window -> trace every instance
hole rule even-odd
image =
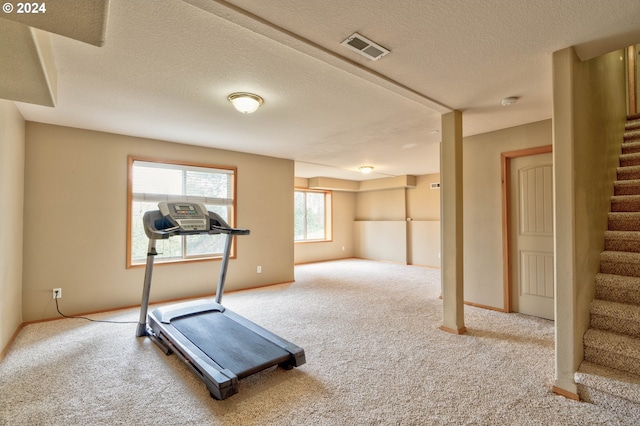
[[[295,225],[294,234],[294,241],[298,242],[311,241],[324,241],[331,240],[331,192],[325,191],[296,190],[294,193]]]
[[[128,233],[127,266],[146,263],[148,240],[143,228],[142,217],[146,211],[158,209],[158,203],[162,201],[185,200],[202,203],[211,211],[217,213],[233,227],[235,220],[234,208],[235,180],[236,172],[235,168],[166,162],[129,157],[128,208]],[[158,253],[155,262],[222,257],[226,235],[192,235],[171,238],[157,241],[156,249]]]

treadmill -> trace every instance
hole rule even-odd
[[[146,212],[143,217],[144,228],[149,241],[139,323],[136,332],[136,337],[149,336],[167,356],[174,353],[204,382],[213,398],[223,400],[238,392],[238,380],[276,365],[288,370],[305,364],[305,354],[303,349],[280,337],[222,306],[221,302],[233,238],[237,235],[249,235],[249,230],[232,228],[217,214],[207,210],[203,204],[190,202],[160,202],[158,210]],[[180,235],[197,235],[202,234],[227,234],[215,297],[215,301],[204,299],[169,305],[156,309],[147,315],[154,259],[156,255],[156,241]]]

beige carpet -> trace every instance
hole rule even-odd
[[[173,355],[167,357],[146,338],[135,338],[135,324],[93,323],[78,319],[67,319],[25,326],[0,365],[0,425],[421,425],[454,424],[547,425],[640,424],[640,418],[622,418],[594,405],[568,400],[551,393],[553,374],[553,322],[515,314],[506,314],[470,307],[465,308],[467,335],[459,336],[441,332],[440,270],[360,260],[344,260],[296,267],[296,283],[263,289],[226,294],[223,304],[306,349],[307,364],[288,372],[274,368],[240,381],[239,393],[224,401],[212,400],[203,384]],[[137,321],[137,309],[91,316],[96,319]]]

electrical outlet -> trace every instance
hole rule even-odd
[[[261,266],[257,266],[257,273],[261,273],[262,271],[262,270]]]
[[[54,288],[52,291],[52,298],[54,299],[58,298],[58,299],[62,297],[62,292],[61,288]]]

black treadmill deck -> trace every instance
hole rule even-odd
[[[171,325],[220,366],[231,371],[239,378],[243,378],[269,367],[285,362],[292,356],[289,352],[252,331],[221,312],[213,311],[192,315],[171,320]]]

